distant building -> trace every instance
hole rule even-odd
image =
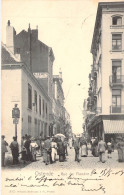
[[[65,117],[64,99],[64,94],[62,86],[62,81],[63,83],[62,76],[62,72],[60,71],[59,75],[54,75],[53,78],[53,116],[54,124],[53,128],[54,134],[59,133],[65,134],[64,133]]]
[[[99,3],[97,13],[94,31],[93,37],[92,41],[91,52],[93,56],[93,63],[91,67],[92,69],[89,75],[90,84],[89,89],[89,96],[87,99],[87,111],[85,115],[85,122],[88,133],[91,137],[103,137],[107,142],[112,137],[115,139],[117,135],[124,135],[124,43],[124,2],[105,2],[103,3]]]

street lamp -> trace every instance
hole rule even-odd
[[[12,112],[13,124],[15,124],[15,137],[17,137],[17,126],[20,116],[20,111],[18,107],[16,106],[19,104],[15,104],[15,106],[12,110]]]

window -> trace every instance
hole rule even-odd
[[[119,90],[113,89],[112,92],[112,113],[120,113],[121,111],[121,90]]]
[[[121,82],[121,60],[117,61],[112,61],[112,82],[117,83]]]
[[[35,117],[34,122],[34,137],[37,137],[38,135],[38,130],[37,119]]]
[[[28,135],[31,135],[31,127],[32,117],[30,116],[28,116]]]
[[[122,18],[119,16],[114,16],[112,19],[112,25],[122,25]]]
[[[112,34],[112,50],[121,50],[122,48],[122,35],[120,34]]]
[[[46,118],[47,116],[47,102],[46,104]]]
[[[43,118],[44,116],[44,108],[45,110],[44,106],[45,108],[44,102],[44,98],[42,102],[43,104],[42,108],[43,106]]]
[[[32,88],[30,84],[28,84],[28,108],[31,109],[32,109]]]
[[[41,116],[41,96],[39,96],[39,113]]]
[[[36,113],[37,111],[37,93],[38,92],[34,91],[34,96],[35,108]]]

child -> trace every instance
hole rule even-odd
[[[107,145],[108,154],[108,158],[111,158],[112,149],[112,145],[111,142],[108,142]]]

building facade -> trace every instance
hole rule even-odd
[[[93,63],[91,66],[91,72],[89,75],[90,86],[89,87],[89,95],[87,99],[87,114],[85,117],[85,123],[88,133],[92,137],[98,137],[102,136],[107,142],[112,137],[115,139],[117,135],[124,135],[124,2],[108,2],[104,3],[99,3],[97,13],[94,31],[91,48],[91,52],[93,57]]]
[[[65,116],[64,99],[64,94],[62,86],[62,81],[63,83],[62,77],[62,73],[60,70],[59,75],[53,75],[53,123],[54,121],[53,129],[53,133],[54,135],[58,133],[60,133],[65,134],[65,130],[64,132],[65,126]]]
[[[26,134],[30,135],[36,138],[40,136],[45,137],[49,135],[49,126],[50,122],[49,117],[49,109],[51,102],[50,98],[41,85],[34,76],[29,69],[24,63],[17,59],[15,55],[4,45],[2,45],[2,66],[1,70],[2,76],[2,81],[1,85],[2,97],[1,96],[2,102],[1,101],[2,109],[2,122],[1,124],[2,132],[6,137],[7,141],[9,142],[11,141],[13,136],[15,136],[15,125],[13,124],[12,111],[13,108],[15,104],[17,104],[20,111],[20,117],[18,122],[17,129],[18,142],[21,143],[21,137],[25,135]]]
[[[13,106],[17,103],[20,110],[20,117],[18,125],[18,141],[21,142],[21,137],[26,134],[30,135],[34,137],[40,136],[44,138],[49,135],[50,136],[60,133],[65,134],[65,118],[64,97],[64,93],[62,87],[62,73],[53,76],[53,63],[55,59],[52,48],[48,46],[39,40],[38,39],[38,28],[32,30],[29,25],[28,31],[23,30],[18,34],[16,34],[15,28],[10,25],[10,21],[8,21],[6,29],[6,45],[2,43],[2,130],[3,134],[5,134],[7,139],[9,139],[11,134],[13,137],[15,134],[15,126],[14,126],[11,114]],[[12,87],[11,91],[8,87]],[[8,135],[9,129],[11,129]]]

